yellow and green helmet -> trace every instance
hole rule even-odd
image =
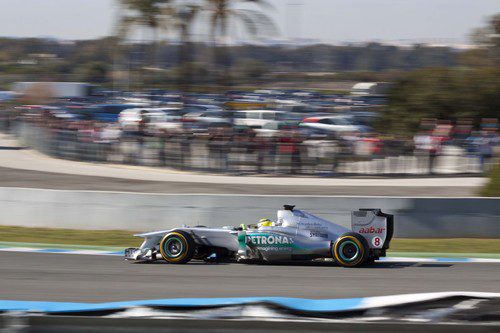
[[[259,225],[262,226],[272,226],[272,221],[267,218],[263,218],[259,220]]]

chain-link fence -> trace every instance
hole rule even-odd
[[[340,141],[297,137],[294,133],[282,133],[277,137],[268,136],[264,137],[246,133],[194,133],[187,131],[172,133],[141,134],[136,132],[122,132],[119,128],[110,126],[99,129],[94,128],[48,127],[24,121],[18,121],[8,126],[26,145],[53,157],[82,161],[128,164],[171,168],[185,170],[235,174],[292,174],[329,176],[338,175],[391,175],[448,174],[475,174],[482,173],[492,161],[483,159],[479,156],[466,154],[457,147],[444,146],[438,154],[398,149],[384,149],[375,154],[368,154],[365,146],[371,143],[348,143]]]

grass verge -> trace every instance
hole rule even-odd
[[[429,239],[418,239],[396,238],[391,241],[389,252],[421,252],[444,253],[491,253],[500,254],[500,239],[461,238]]]
[[[84,230],[62,229],[38,228],[32,228],[5,226],[0,226],[0,242],[6,242],[27,243],[41,245],[45,244],[58,245],[64,247],[84,248],[103,247],[103,246],[117,248],[135,247],[140,245],[141,240],[132,236],[135,233],[131,231],[115,230]],[[485,254],[500,254],[500,239],[457,238],[447,239],[418,239],[396,238],[391,241],[390,252],[399,253],[423,253],[421,252],[430,253]]]
[[[104,246],[115,247],[131,247],[140,245],[141,240],[133,236],[134,231],[114,230],[79,230],[69,229],[47,228],[31,228],[7,226],[0,226],[0,242],[38,243],[68,245]]]
[[[494,166],[489,175],[489,180],[487,184],[481,189],[480,194],[480,195],[490,197],[500,197],[500,163]]]

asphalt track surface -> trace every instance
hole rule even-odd
[[[331,195],[360,196],[405,196],[424,197],[428,196],[439,197],[456,197],[477,196],[478,189],[473,187],[449,186],[436,187],[410,186],[369,186],[365,187],[359,186],[318,186],[296,185],[263,185],[216,183],[161,181],[152,181],[120,178],[65,174],[8,168],[0,167],[0,187],[42,188],[46,189],[77,190],[110,191],[145,193],[192,194],[200,193],[207,194],[255,194],[278,195]]]
[[[409,293],[455,291],[500,292],[500,264],[490,263],[376,263],[371,267],[353,269],[337,267],[330,264],[278,265],[211,264],[195,262],[184,265],[169,265],[160,261],[148,264],[137,264],[125,262],[119,256],[101,256],[11,252],[0,252],[0,299],[50,301],[91,302],[190,297],[219,297],[276,296],[310,298],[339,298],[362,297]]]

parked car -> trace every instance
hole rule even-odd
[[[279,125],[286,121],[295,122],[299,122],[301,118],[295,114],[284,111],[274,110],[246,110],[244,111],[239,111],[235,112],[235,121],[234,121],[236,125],[246,126],[256,128],[278,129]]]
[[[110,123],[118,121],[119,116],[122,111],[127,109],[140,107],[144,105],[132,104],[125,103],[123,104],[101,104],[93,105],[87,108],[83,108],[80,112],[84,117],[90,119],[102,122],[108,122]]]
[[[188,112],[183,116],[182,121],[186,123],[193,122],[205,123],[218,124],[230,124],[232,121],[231,116],[231,112],[227,111],[218,108],[216,109],[211,109],[196,111]]]
[[[144,121],[154,128],[164,129],[173,128],[180,128],[181,126],[180,120],[182,118],[179,112],[180,108],[134,108],[123,110],[119,115],[118,122],[123,129],[137,129],[141,121]]]
[[[369,130],[368,127],[361,125],[356,125],[349,121],[348,118],[340,116],[317,116],[315,117],[310,117],[306,118],[301,122],[300,126],[320,129],[335,132],[366,132]]]

